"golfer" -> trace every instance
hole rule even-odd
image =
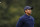
[[[19,18],[18,23],[17,21],[16,27],[34,27],[34,19],[31,15],[32,11],[33,8],[30,6],[25,6],[24,10],[25,14]]]

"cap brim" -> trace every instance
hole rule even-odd
[[[30,8],[33,9],[33,7]]]

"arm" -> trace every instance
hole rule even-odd
[[[16,25],[16,27],[22,27],[23,22],[22,19],[23,18],[20,18]]]

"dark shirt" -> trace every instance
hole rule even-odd
[[[19,19],[16,25],[16,27],[34,27],[34,18],[31,16],[29,16],[25,14],[26,15],[24,15],[21,17]]]

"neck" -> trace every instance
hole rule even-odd
[[[30,14],[26,13],[26,15],[30,16]]]

